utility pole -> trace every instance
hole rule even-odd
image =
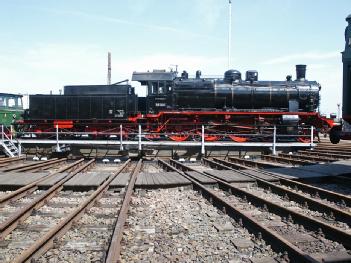
[[[111,85],[111,52],[108,52],[108,66],[107,81],[107,85]]]
[[[232,24],[231,26],[232,22],[232,7],[231,9],[232,0],[229,0],[229,20],[228,37],[228,65],[227,69],[230,69],[231,63],[231,34],[232,28],[231,30]]]

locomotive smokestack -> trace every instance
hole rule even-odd
[[[296,65],[296,80],[303,81],[305,80],[306,76],[306,65]]]
[[[196,72],[196,79],[200,79],[201,77],[201,72],[202,71],[198,70]]]

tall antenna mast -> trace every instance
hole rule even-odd
[[[111,85],[111,54],[112,53],[108,52],[108,66],[107,81],[107,85]]]
[[[233,1],[229,0],[229,20],[228,37],[228,65],[227,69],[229,69],[231,65],[231,33],[232,29],[231,31],[232,23],[232,10],[231,6],[232,2]]]

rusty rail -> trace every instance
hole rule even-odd
[[[327,157],[314,156],[301,154],[295,154],[279,153],[279,156],[287,158],[302,160],[308,160],[318,162],[333,162],[338,160],[338,159]]]
[[[306,215],[301,214],[293,210],[284,207],[257,196],[241,188],[236,187],[225,181],[224,181],[216,176],[209,174],[205,172],[200,172],[196,170],[174,160],[170,160],[171,164],[175,165],[175,167],[179,167],[185,171],[193,171],[208,177],[217,181],[221,189],[237,196],[241,198],[246,198],[250,202],[255,204],[260,207],[266,206],[269,210],[277,214],[282,217],[287,217],[285,216],[291,215],[296,222],[296,223],[304,225],[308,229],[312,231],[317,231],[321,229],[327,238],[340,243],[344,245],[347,249],[351,249],[351,234],[347,233],[343,230],[328,224]],[[190,174],[187,175],[191,176]]]
[[[351,156],[342,154],[332,153],[324,152],[320,152],[308,150],[299,150],[298,153],[301,153],[306,155],[315,156],[319,156],[335,158],[342,159],[350,159],[351,157]]]
[[[0,164],[5,164],[19,161],[24,160],[25,160],[25,157],[8,157],[6,158],[1,158],[0,160]]]
[[[121,242],[123,235],[124,226],[127,218],[127,215],[132,194],[137,177],[137,176],[140,171],[142,164],[142,160],[139,160],[137,165],[132,174],[123,202],[122,207],[121,207],[113,233],[108,251],[105,262],[108,263],[117,263],[120,258],[121,246]]]
[[[42,165],[44,166],[53,162],[54,161],[58,160],[58,158],[54,158],[46,161],[39,161],[31,163],[18,166],[14,167],[12,167],[1,170],[2,172],[19,171],[22,169],[31,168],[35,169],[37,167],[40,165]]]
[[[278,195],[286,197],[290,200],[294,201],[303,205],[307,205],[312,208],[322,213],[333,214],[336,220],[342,221],[351,226],[351,214],[345,211],[338,208],[334,207],[319,200],[306,196],[273,183],[269,182],[258,177],[250,174],[243,171],[235,171],[252,178],[256,180],[258,186],[264,188],[269,189],[274,193]],[[300,189],[310,189],[306,184],[300,183],[295,184],[295,181],[284,179],[280,177],[275,177],[283,182],[292,186],[300,187]],[[228,166],[230,163],[219,159],[214,159],[223,165],[225,165],[221,167],[225,167],[230,170],[234,170]],[[338,199],[339,202],[343,201],[350,201],[350,199],[343,195],[340,195],[344,197],[342,200]],[[324,190],[324,195],[332,193],[334,193],[330,191]],[[320,196],[318,190],[314,193],[316,193]],[[335,198],[335,194],[333,197]]]
[[[42,170],[48,169],[54,166],[55,166],[60,163],[67,161],[67,158],[60,158],[62,159],[54,160],[50,160],[49,162],[41,164],[35,165],[31,167],[24,168],[16,170],[16,172],[34,171],[33,172],[43,169]]]
[[[194,190],[198,191],[201,195],[212,203],[216,207],[220,210],[226,213],[238,222],[241,221],[243,226],[247,229],[252,233],[256,234],[261,233],[263,239],[267,241],[271,245],[273,249],[279,252],[287,251],[291,262],[302,263],[307,262],[312,263],[318,262],[317,260],[306,254],[297,247],[284,238],[279,235],[275,233],[265,226],[256,220],[251,216],[238,210],[237,208],[217,194],[212,190],[207,188],[196,180],[191,176],[185,172],[179,170],[175,167],[169,164],[164,161],[159,159],[158,162],[160,166],[169,171],[174,171],[179,173],[192,182]],[[179,165],[180,163],[176,164]]]
[[[287,163],[293,165],[310,165],[315,163],[310,161],[304,160],[296,160],[288,158],[281,157],[269,155],[261,155],[261,159],[264,160],[273,161],[283,163]]]
[[[84,161],[84,159],[80,159],[80,160],[61,168],[58,170],[54,172],[40,178],[39,179],[12,192],[4,195],[0,197],[0,206],[3,206],[8,203],[8,202],[17,200],[33,192],[38,189],[38,184],[43,181],[48,179],[59,173],[60,173],[73,169]]]
[[[351,197],[346,195],[334,192],[321,188],[303,183],[289,179],[283,177],[271,172],[262,170],[254,169],[249,169],[259,173],[271,176],[278,179],[282,185],[288,186],[294,189],[300,190],[309,194],[313,196],[318,196],[320,197],[336,203],[344,203],[351,208]],[[254,176],[250,174],[243,171],[239,171],[235,170],[231,163],[214,157],[214,162],[221,164],[221,167],[228,170],[233,170],[237,172],[241,173],[247,176],[254,177]],[[210,163],[212,161],[203,157],[204,162]],[[255,177],[255,179],[264,180],[259,178]]]
[[[308,151],[315,152],[336,154],[340,154],[348,156],[351,156],[351,151],[345,151],[337,150],[321,149],[317,149],[319,148],[311,150]]]
[[[118,169],[118,171],[112,175],[96,190],[76,209],[72,212],[65,218],[58,223],[55,227],[50,230],[30,247],[21,253],[13,262],[16,263],[31,261],[35,261],[37,259],[47,251],[54,246],[54,240],[63,236],[71,227],[74,221],[75,221],[82,217],[85,212],[92,207],[97,200],[108,190],[110,184],[124,169],[130,161],[129,159],[128,161],[124,163],[122,167]]]
[[[54,196],[63,188],[63,184],[69,180],[74,176],[80,172],[87,169],[89,167],[95,162],[94,158],[74,171],[70,173],[56,183],[46,191],[33,201],[17,211],[6,220],[0,224],[0,240],[4,240],[6,236],[10,233],[16,228],[20,221],[22,221],[29,217],[31,213],[34,209],[37,209],[45,204],[49,200]]]
[[[228,158],[229,160],[234,162],[237,164],[241,164],[245,166],[245,167],[248,166],[256,168],[281,168],[282,166],[275,164],[265,163],[257,161],[245,159],[237,157],[229,156]]]

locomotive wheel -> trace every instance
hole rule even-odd
[[[302,137],[297,138],[298,141],[302,143],[310,143],[311,140],[308,138]]]
[[[220,140],[221,137],[220,136],[212,135],[205,135],[204,137],[205,141],[207,141],[211,142]]]
[[[248,140],[248,138],[242,137],[231,135],[229,135],[230,139],[234,141],[235,142],[239,142],[239,143],[243,142],[247,142]]]
[[[158,140],[162,137],[158,134],[148,134],[144,137],[150,140]]]
[[[205,141],[210,142],[219,141],[222,137],[222,136],[211,134],[213,135],[207,135],[205,130],[204,139]],[[202,135],[201,131],[197,131],[196,133],[197,134],[193,136],[193,139],[196,141],[201,141],[201,135]]]
[[[173,141],[179,142],[186,141],[189,137],[189,135],[172,135],[168,137]]]

